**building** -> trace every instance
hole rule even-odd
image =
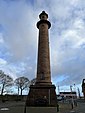
[[[76,99],[77,97],[77,96],[76,92],[60,92],[60,96],[66,98],[67,99],[72,98]]]
[[[85,100],[85,79],[83,79],[82,84],[82,90],[84,97]]]

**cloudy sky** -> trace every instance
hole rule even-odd
[[[48,13],[49,17],[49,21],[51,22],[52,26],[50,30],[49,29],[50,47],[51,71],[52,81],[56,86],[61,86],[59,87],[65,86],[69,86],[75,84],[77,85],[75,86],[81,86],[82,80],[85,76],[85,1],[83,0],[0,0],[0,70],[2,70],[6,73],[13,77],[15,79],[20,76],[24,76],[23,75],[27,77],[31,80],[31,79],[35,78],[36,74],[37,64],[37,60],[38,34],[38,30],[36,26],[37,21],[39,21],[39,14],[44,10]]]

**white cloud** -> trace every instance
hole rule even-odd
[[[15,4],[11,4],[10,2],[9,6],[5,2],[4,6],[4,8],[2,4],[1,11],[2,9],[4,13],[1,12],[1,17],[0,21],[2,22],[2,26],[4,27],[5,31],[5,35],[4,39],[9,46],[9,47],[11,51],[11,53],[13,53],[15,57],[19,58],[19,59],[23,57],[28,54],[30,54],[30,50],[29,48],[33,48],[33,50],[35,46],[36,47],[37,37],[34,37],[38,34],[37,33],[35,25],[36,20],[34,19],[35,17],[35,13],[33,13],[33,10],[29,8],[26,4],[23,3],[25,2],[18,2],[18,3],[16,2]],[[28,52],[27,53],[27,49],[28,47]]]
[[[6,65],[7,63],[4,59],[0,58],[0,67],[2,65]]]
[[[4,69],[9,70],[9,72],[16,73],[12,76],[20,76],[21,73],[23,73],[31,79],[35,76],[36,69],[37,51],[38,34],[38,30],[36,27],[36,23],[39,19],[38,15],[40,14],[42,10],[46,10],[46,11],[49,15],[49,19],[52,24],[52,26],[50,30],[50,39],[51,55],[52,73],[52,77],[61,77],[64,75],[69,78],[60,83],[64,84],[64,81],[68,84],[72,83],[72,81],[74,81],[79,84],[84,76],[83,76],[85,72],[84,70],[85,64],[85,52],[84,48],[85,40],[85,21],[84,19],[85,15],[84,10],[84,6],[85,2],[81,0],[70,0],[72,1],[64,0],[39,0],[33,1],[33,4],[31,1],[19,0],[17,3],[17,0],[15,1],[11,1],[9,0],[9,2],[3,1],[5,2],[2,1],[0,5],[0,22],[2,25],[4,29],[3,36],[1,43],[4,39],[5,45],[7,45],[8,49],[7,49],[10,54],[10,58],[8,60],[9,65],[4,67]]]
[[[0,44],[3,44],[4,42],[3,37],[1,32],[0,34]]]

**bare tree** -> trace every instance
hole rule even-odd
[[[36,78],[34,78],[30,81],[30,85],[35,85],[36,81]]]
[[[1,90],[1,94],[2,96],[4,92],[8,92],[6,90],[7,88],[12,86],[13,84],[13,80],[10,76],[6,74],[1,70],[0,71],[0,78]]]
[[[15,84],[18,88],[18,96],[19,94],[19,88],[21,91],[20,95],[22,95],[23,90],[26,90],[24,89],[29,88],[30,82],[28,78],[24,77],[21,77],[17,78],[14,82]]]

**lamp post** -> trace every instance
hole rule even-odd
[[[71,94],[72,98],[71,102],[72,101],[71,103],[72,107],[73,110],[74,104],[73,99],[72,90],[72,86],[70,85]]]
[[[60,89],[58,84],[58,94],[60,94]]]
[[[78,87],[77,91],[78,89],[78,95],[80,99],[80,91]]]

